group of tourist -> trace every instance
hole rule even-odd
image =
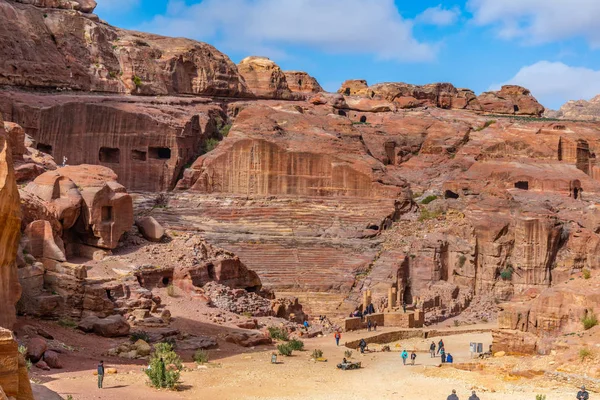
[[[432,341],[429,348],[430,352],[431,358],[435,358],[438,355],[440,355],[442,364],[443,363],[453,363],[453,357],[450,353],[446,353],[444,342],[441,338],[439,342],[438,341],[437,352],[436,350],[436,346],[435,342]]]
[[[365,307],[364,311],[362,311],[358,309],[353,312],[349,315],[350,318],[357,317],[361,318],[361,320],[367,316],[375,313],[375,309],[373,304],[371,302],[369,305]]]
[[[403,360],[403,365],[406,365],[407,360],[409,356],[407,350],[403,350],[401,354],[402,362]],[[411,365],[415,365],[415,361],[417,356],[414,350],[413,350],[410,355]]]

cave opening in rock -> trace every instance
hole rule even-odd
[[[351,94],[351,90],[350,88],[346,88],[344,92],[345,95],[348,96]]]
[[[164,276],[166,277],[163,277],[161,281],[163,286],[167,287],[170,283],[170,278],[168,276]]]
[[[117,148],[101,147],[99,151],[99,161],[105,163],[119,163],[120,161],[120,149]]]
[[[363,115],[363,116],[360,117],[360,122],[362,123],[366,123],[367,121],[367,117]]]
[[[171,149],[166,147],[149,147],[148,152],[148,154],[149,158],[156,159],[170,159],[171,157]]]
[[[343,110],[339,110],[338,113],[338,115],[346,117],[344,116],[347,116],[347,113]]]
[[[51,145],[42,143],[38,143],[36,146],[36,149],[44,153],[46,153],[52,155],[52,151],[53,149]]]
[[[582,190],[579,188],[574,188],[573,191],[573,197],[574,199],[578,199],[580,196]]]
[[[396,148],[396,143],[394,142],[386,142],[384,145],[385,152],[387,157],[387,163],[391,165],[395,165],[397,162],[397,155],[395,150]]]
[[[514,105],[513,108],[515,113],[519,112],[519,108],[518,105]]]
[[[101,209],[101,218],[102,222],[112,222],[113,220],[113,207],[111,206],[103,206]]]
[[[517,181],[519,182],[515,182],[514,187],[518,189],[524,190],[528,190],[529,188],[528,181]]]
[[[256,293],[260,290],[260,286],[253,286],[249,287],[245,288],[245,289],[247,292]]]
[[[214,280],[216,279],[215,268],[213,264],[208,264],[207,266],[207,270],[208,276],[210,280]]]
[[[110,289],[106,289],[106,294],[108,299],[112,301],[113,300],[114,300]]]
[[[412,304],[413,302],[413,297],[412,293],[411,286],[407,285],[404,290],[403,295],[403,302],[407,304]]]
[[[458,199],[459,197],[460,196],[456,193],[450,190],[446,190],[444,194],[444,198],[447,199]]]
[[[302,81],[300,78],[298,81],[298,86],[301,87],[302,85]]]
[[[145,151],[136,150],[132,150],[131,155],[131,159],[134,160],[142,161],[146,161],[147,157],[147,152]]]

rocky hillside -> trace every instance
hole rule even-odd
[[[572,120],[580,120],[595,121],[600,120],[600,96],[597,96],[588,101],[584,100],[571,100],[566,103],[557,111],[550,110],[545,113],[545,116],[549,118],[556,118]]]
[[[22,309],[53,317],[66,312],[97,317],[139,309],[142,321],[161,306],[150,289],[175,283],[191,292],[212,280],[252,291],[271,289],[277,294],[299,297],[307,312],[341,317],[361,306],[361,292],[370,289],[377,306],[385,304],[389,293],[397,293],[398,299],[424,307],[433,320],[442,320],[485,298],[486,304],[515,299],[531,290],[547,293],[563,290],[556,283],[599,268],[600,222],[600,172],[595,154],[600,150],[600,126],[593,122],[554,121],[539,117],[546,111],[525,87],[509,86],[477,96],[473,91],[442,82],[421,86],[398,82],[369,85],[363,80],[346,81],[337,93],[326,93],[308,73],[283,70],[265,57],[248,57],[236,65],[208,44],[117,29],[93,16],[93,1],[0,1],[0,57],[6,62],[0,66],[0,107],[10,139],[0,139],[0,152],[9,142],[16,159],[1,151],[0,215],[13,222],[0,233],[0,263],[3,324],[10,325],[19,293],[14,264],[19,232],[19,211],[15,180],[22,184],[23,231],[21,281],[31,295],[23,297]],[[151,217],[150,228],[189,232],[203,237],[173,242],[198,253],[193,256],[165,256],[162,249],[137,240],[138,234],[129,230],[135,212]],[[136,274],[121,265],[107,269],[131,273],[125,281],[86,276],[88,268],[70,264],[71,257],[149,262]],[[126,243],[135,248],[136,259],[109,257]],[[155,256],[163,265],[150,264]]]

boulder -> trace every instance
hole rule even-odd
[[[51,350],[47,350],[44,354],[43,359],[50,368],[58,369],[62,369],[63,367],[62,363],[60,362],[59,355],[57,352]]]
[[[480,95],[477,99],[484,112],[499,114],[526,115],[539,117],[544,113],[545,109],[532,95],[529,90],[520,86],[512,85],[503,85],[500,91],[485,92]]]
[[[137,220],[136,223],[142,234],[147,240],[155,242],[159,242],[163,238],[165,234],[165,229],[157,222],[155,218],[150,216],[146,216]]]
[[[130,326],[122,315],[113,315],[105,318],[101,318],[94,316],[90,316],[82,319],[77,327],[85,332],[92,332],[100,336],[109,337],[116,337],[129,335],[130,330]]]
[[[46,352],[48,348],[46,340],[42,338],[38,337],[33,337],[35,338],[31,338],[27,344],[27,358],[34,363],[38,361],[43,358],[44,353]]]
[[[40,384],[31,383],[33,398],[36,400],[65,400],[57,393]]]
[[[43,370],[48,371],[51,369],[45,361],[41,360],[34,365],[38,368]]]
[[[287,83],[290,90],[295,93],[318,93],[324,91],[320,85],[316,79],[305,72],[299,71],[284,71]]]
[[[134,343],[135,350],[136,350],[138,355],[142,357],[149,356],[151,352],[152,348],[151,347],[148,343],[143,340],[140,339]]]
[[[243,347],[252,347],[260,345],[268,345],[272,343],[272,339],[260,333],[254,333],[236,332],[227,335],[225,339],[227,342],[236,344]]]

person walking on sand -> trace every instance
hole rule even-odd
[[[442,339],[440,339],[440,341],[438,343],[438,348],[437,353],[440,354],[441,350],[444,349],[444,343]]]
[[[97,367],[98,383],[98,388],[102,389],[103,385],[103,383],[104,373],[105,373],[103,361],[101,360],[98,365]]]
[[[406,307],[407,305],[405,301],[404,300],[402,304],[403,312],[406,313]]]
[[[377,323],[375,320],[373,323],[373,330],[376,331],[377,331]]]
[[[453,389],[452,392],[452,394],[447,397],[447,400],[459,400],[458,396],[456,394],[456,390]]]
[[[369,333],[371,331],[372,323],[370,319],[369,319],[367,323],[367,329]]]
[[[411,360],[411,365],[415,366],[415,361],[417,356],[415,352],[413,351],[415,350],[413,350],[410,356]]]
[[[339,342],[341,337],[341,333],[338,331],[336,331],[334,335],[336,343],[336,346],[339,346]]]
[[[406,362],[408,357],[408,353],[405,349],[401,354],[401,357],[403,361],[403,364],[406,365]]]
[[[468,400],[480,400],[480,398],[476,395],[476,391],[472,391],[472,395],[470,396]]]
[[[581,390],[577,393],[577,400],[587,400],[589,399],[589,395],[587,391],[586,390],[585,386],[581,386]]]
[[[432,341],[429,350],[430,348],[430,352],[431,358],[434,358],[436,355],[436,346],[434,342]]]

